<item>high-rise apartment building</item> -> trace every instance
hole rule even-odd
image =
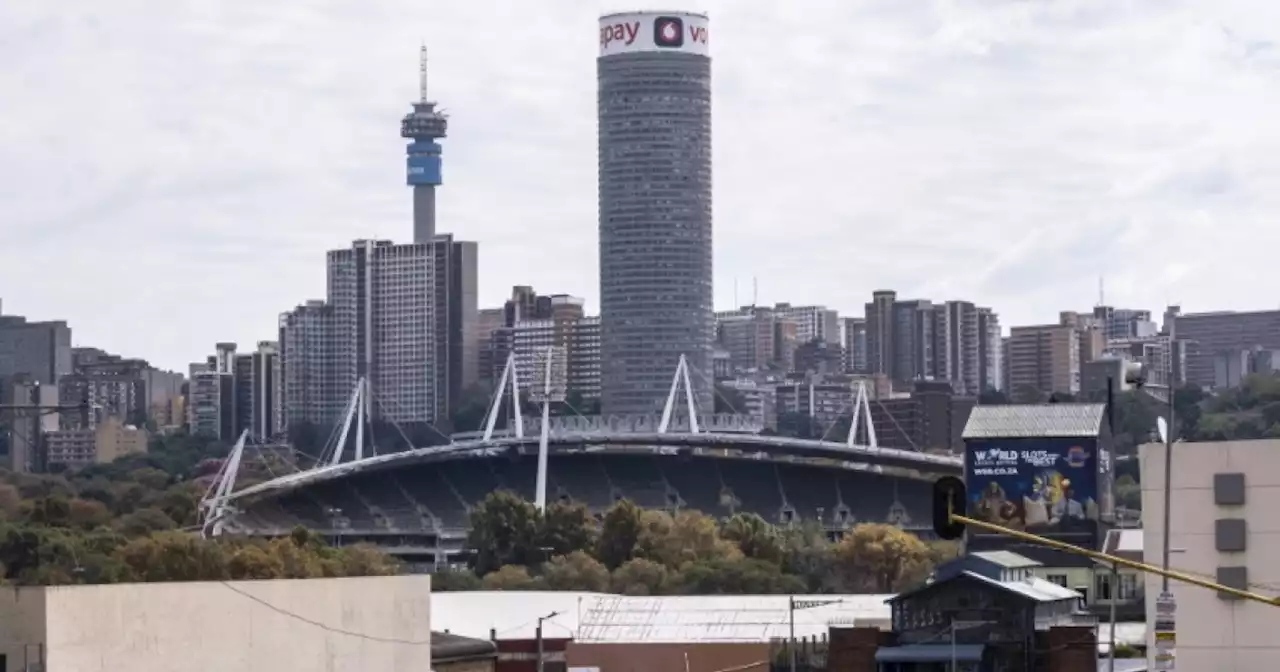
[[[600,394],[600,364],[599,318],[582,316],[583,299],[567,296],[555,296],[552,317],[521,321],[512,328],[516,368],[522,388],[528,393],[542,391],[545,381],[539,377],[548,361],[553,364],[553,394],[555,398],[571,397],[587,401],[597,401]]]
[[[193,434],[203,434],[224,441],[235,441],[246,429],[254,442],[265,443],[279,437],[287,428],[286,424],[283,367],[279,344],[272,341],[261,341],[254,352],[239,353],[235,343],[217,343],[215,354],[202,363],[191,365],[187,404],[189,431]]]
[[[341,353],[332,307],[323,301],[311,300],[280,316],[279,333],[281,368],[281,392],[282,424],[286,428],[303,423],[321,425],[335,421],[343,412],[351,390],[343,391],[337,378]]]
[[[867,338],[867,359],[868,373],[880,373],[892,376],[894,372],[895,352],[895,332],[893,314],[893,308],[896,301],[896,292],[889,290],[878,290],[873,293],[873,301],[865,305],[865,314]]]
[[[843,326],[841,339],[845,360],[845,369],[847,373],[865,374],[870,371],[868,359],[868,331],[866,318],[848,317],[842,319]]]
[[[358,379],[367,378],[374,399],[373,412],[379,419],[399,423],[430,423],[438,417],[437,392],[436,250],[432,243],[395,244],[389,241],[357,240],[348,248],[330,251],[327,255],[327,302],[312,301],[280,316],[281,412],[285,426],[300,422],[326,424],[339,423]]]
[[[711,63],[708,50],[707,16],[680,12],[644,12],[604,16],[599,21],[598,96],[599,219],[602,369],[602,409],[605,414],[658,413],[664,406],[673,373],[682,355],[699,374],[691,377],[698,408],[712,409],[711,377],[715,332],[712,285],[711,122]]]
[[[948,381],[957,395],[977,395],[989,389],[1002,389],[1003,360],[1000,340],[1001,329],[998,317],[992,310],[966,301],[951,301],[936,303],[926,300],[899,300],[892,290],[877,290],[866,307],[865,325],[853,324],[853,333],[859,336],[865,332],[865,372],[884,374],[901,384],[924,380]]]
[[[979,340],[978,351],[979,362],[978,369],[979,378],[977,388],[979,394],[991,390],[1005,390],[1005,377],[1004,372],[1005,364],[1002,331],[998,316],[992,309],[979,307],[978,312],[978,336]]]
[[[1006,359],[1008,391],[1017,395],[1023,390],[1032,390],[1045,395],[1055,392],[1076,393],[1080,391],[1081,373],[1080,330],[1073,324],[1046,325],[1013,327],[1007,340]]]
[[[435,267],[435,301],[432,312],[435,317],[437,417],[445,417],[458,408],[464,390],[478,382],[479,346],[477,340],[478,318],[478,246],[475,242],[455,241],[452,235],[442,234],[435,237],[431,243]]]
[[[349,395],[360,377],[367,379],[376,401],[373,411],[381,419],[398,423],[431,423],[437,416],[437,357],[434,249],[430,243],[396,244],[389,241],[357,240],[348,248],[328,252],[328,302],[332,309],[335,352],[333,381],[339,386],[330,394]]]

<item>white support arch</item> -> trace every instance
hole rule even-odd
[[[366,424],[372,421],[372,401],[368,390],[369,386],[367,378],[361,376],[357,381],[347,404],[336,441],[332,447],[332,454],[328,456],[328,466],[340,464],[344,454],[347,438],[352,428],[356,430],[353,460],[363,459],[365,452],[364,437]]]
[[[209,536],[219,536],[222,531],[222,519],[227,512],[226,501],[234,490],[239,468],[242,461],[245,446],[250,432],[246,429],[239,437],[228,455],[200,506],[204,523],[209,526],[205,533]]]
[[[845,444],[851,448],[857,445],[857,437],[860,421],[865,422],[867,438],[867,447],[878,448],[878,442],[874,425],[871,414],[865,380],[859,380],[856,384],[856,388],[849,432]]]
[[[554,346],[547,346],[545,351],[543,383],[541,394],[541,423],[536,478],[535,505],[539,512],[545,512],[547,496],[547,481],[550,428],[550,408],[552,401],[552,388],[555,350]]]
[[[495,389],[493,398],[486,418],[483,436],[484,441],[491,441],[501,407],[501,403],[509,387],[514,419],[514,435],[518,438],[524,438],[523,416],[521,412],[519,380],[514,352],[509,354],[498,384]]]
[[[657,431],[661,435],[668,432],[678,395],[682,384],[684,388],[690,432],[694,434],[700,433],[699,421],[690,378],[689,367],[685,355],[681,353]]]

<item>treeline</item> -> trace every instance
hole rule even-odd
[[[597,520],[582,505],[553,503],[541,515],[533,504],[511,492],[501,491],[490,494],[473,512],[468,546],[476,551],[470,567],[436,574],[436,590],[571,590],[613,592],[631,595],[702,594],[890,593],[924,580],[938,563],[956,556],[959,548],[947,542],[927,543],[895,526],[875,524],[856,525],[834,544],[816,524],[776,527],[755,514],[739,513],[720,522],[697,511],[668,512],[641,509],[629,501],[620,501]]]
[[[196,534],[177,531],[158,532],[132,537],[104,528],[86,531],[69,528],[0,524],[0,560],[3,564],[4,584],[27,585],[293,578],[387,575],[399,572],[399,564],[374,548],[363,546],[332,548],[306,530],[298,529],[289,537],[269,541],[237,538],[206,540]]]
[[[229,448],[208,438],[180,436],[156,437],[147,454],[127,456],[110,463],[50,474],[23,474],[0,470],[0,582],[17,585],[285,578],[390,574],[399,570],[398,563],[373,548],[362,546],[332,548],[306,530],[296,530],[290,537],[271,541],[238,539],[203,540],[195,530],[198,504]],[[244,470],[249,479],[266,477],[284,467],[247,459]]]

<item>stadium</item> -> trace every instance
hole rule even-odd
[[[960,474],[959,458],[876,447],[873,432],[867,444],[855,444],[856,424],[846,443],[768,436],[738,415],[697,417],[693,423],[667,412],[660,418],[549,418],[545,432],[540,418],[521,418],[510,431],[496,431],[496,399],[483,432],[455,435],[451,444],[365,457],[359,400],[354,398],[336,444],[345,447],[351,434],[357,438],[354,450],[337,451],[318,466],[237,490],[234,485],[245,445],[245,436],[237,443],[205,501],[206,535],[282,536],[303,525],[341,544],[369,542],[415,566],[438,567],[464,561],[471,509],[490,493],[504,488],[537,502],[539,452],[546,451],[545,502],[578,502],[597,515],[624,498],[650,510],[697,510],[717,518],[748,511],[778,525],[819,522],[833,538],[860,522],[890,523],[920,534],[928,534],[930,482],[940,474]],[[869,425],[870,411],[862,400],[853,406],[863,411]]]

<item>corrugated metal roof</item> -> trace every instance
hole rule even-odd
[[[1046,580],[1034,577],[1025,580],[1015,581],[997,581],[973,572],[965,571],[964,575],[1004,590],[1022,595],[1038,602],[1054,602],[1081,598],[1081,594],[1076,591]]]
[[[975,406],[961,436],[965,439],[1012,438],[1073,438],[1096,437],[1101,431],[1105,415],[1105,404],[1056,403],[1033,405],[991,405]]]
[[[534,639],[537,618],[556,612],[556,616],[544,622],[544,638],[570,637],[582,642],[615,643],[654,642],[764,642],[789,636],[789,596],[782,595],[630,597],[586,592],[467,591],[432,594],[432,629],[469,637],[488,638],[492,628],[500,639]],[[797,604],[824,603],[795,611],[796,636],[822,636],[832,626],[877,625],[888,621],[891,614],[886,595],[796,595]]]
[[[1011,551],[978,551],[969,553],[970,556],[977,557],[1005,568],[1022,568],[1043,566],[1041,563]]]
[[[589,609],[583,611],[578,641],[603,643],[664,642],[763,642],[788,637],[790,628],[789,595],[763,595],[759,596],[725,596],[607,597],[596,598]],[[889,595],[810,595],[795,597],[799,606],[794,613],[796,637],[816,637],[826,634],[831,626],[875,625],[890,619],[891,609],[885,602]]]
[[[580,614],[585,609],[586,601],[606,595],[586,592],[520,591],[467,591],[463,592],[441,592],[432,594],[431,628],[437,631],[446,631],[468,637],[489,638],[491,629],[495,631],[498,639],[533,639],[536,635],[537,618],[556,612],[556,616],[544,622],[544,638],[571,638],[577,635]]]

